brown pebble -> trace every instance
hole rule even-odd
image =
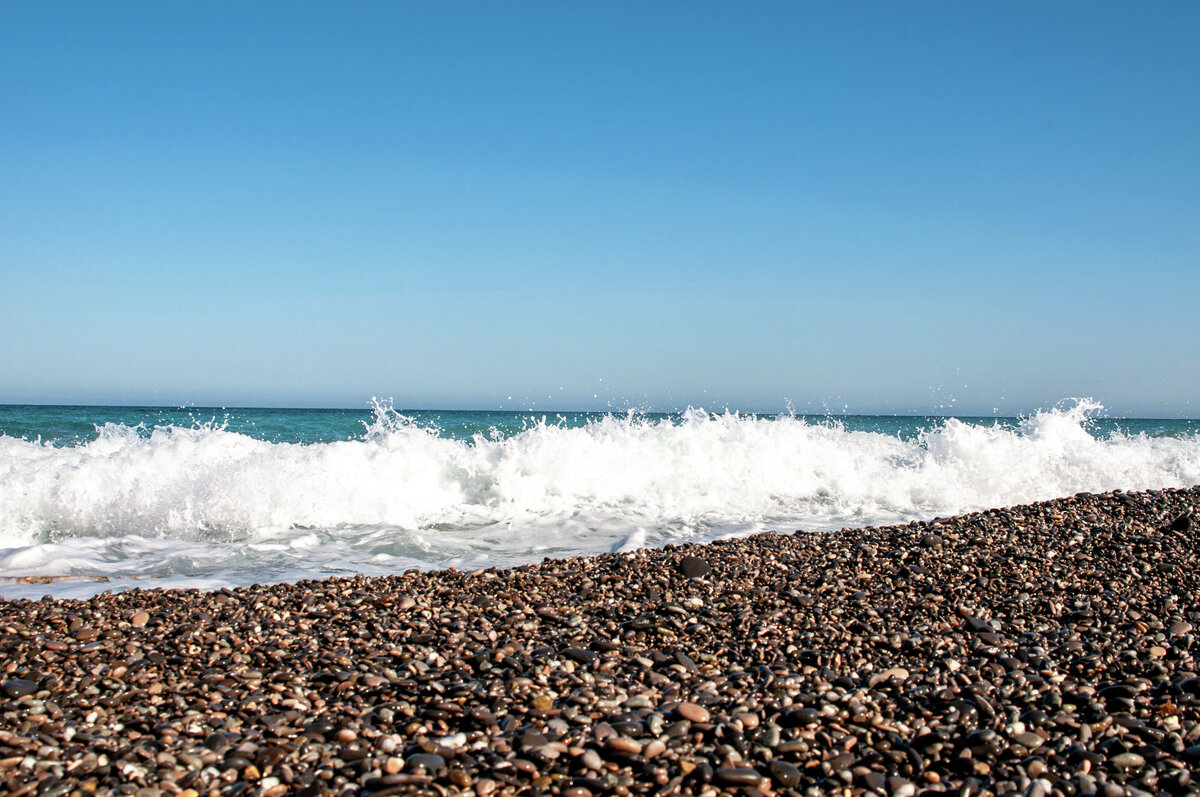
[[[637,755],[641,753],[643,749],[643,745],[634,739],[622,736],[617,736],[607,740],[604,744],[604,750],[622,755]]]
[[[148,613],[143,611],[144,612],[139,612],[133,615],[130,620],[130,624],[134,627],[143,627],[148,623],[150,616]]]
[[[710,718],[710,712],[704,707],[692,702],[683,702],[675,709],[679,716],[692,722],[701,723],[707,723]]]

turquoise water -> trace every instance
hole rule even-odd
[[[1086,492],[1187,486],[1200,482],[1200,427],[1195,420],[1112,419],[1096,403],[1082,400],[1020,418],[756,415],[695,410],[673,415],[395,410],[384,405],[362,410],[0,406],[0,596],[74,595],[133,586],[219,587],[352,574],[389,574],[412,568],[511,566],[551,556],[574,556],[775,531],[816,531],[929,518]]]
[[[267,442],[308,444],[361,439],[375,421],[374,409],[198,408],[0,405],[0,434],[62,446],[78,445],[94,440],[105,423],[137,428],[145,435],[156,428],[220,428]],[[398,413],[412,419],[416,425],[437,431],[440,435],[457,440],[470,440],[477,434],[511,436],[542,421],[574,429],[600,420],[606,413],[478,411],[402,409]],[[845,430],[878,433],[912,440],[925,431],[943,426],[948,416],[843,415],[806,416],[795,416],[810,424],[841,425]],[[1200,421],[1189,419],[1136,419],[1089,417],[1083,428],[1100,439],[1114,434],[1188,437],[1200,431]],[[949,416],[974,425],[998,425],[1009,430],[1018,428],[1022,418],[995,416]],[[679,423],[681,414],[642,413],[637,416],[649,421]]]

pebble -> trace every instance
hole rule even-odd
[[[731,768],[718,768],[714,773],[715,780],[723,785],[749,787],[757,787],[762,784],[763,778],[756,769],[741,767],[733,767]]]
[[[423,768],[429,772],[434,772],[445,767],[445,761],[443,757],[436,754],[416,753],[406,758],[406,768],[410,770],[418,768]]]
[[[710,564],[705,559],[695,556],[688,556],[682,558],[680,565],[681,571],[689,579],[702,577],[710,573],[712,569]]]
[[[15,698],[33,694],[38,690],[38,684],[34,681],[21,679],[5,680],[0,687],[9,698]]]
[[[581,761],[586,768],[596,771],[600,771],[604,767],[603,760],[596,751],[589,749],[582,754]]]
[[[792,726],[809,726],[819,723],[821,716],[821,712],[812,708],[802,708],[786,711],[781,719],[785,725]]]
[[[607,740],[604,744],[604,749],[609,752],[615,753],[619,755],[630,756],[642,754],[643,745],[636,740],[623,736],[617,736]]]
[[[772,760],[769,765],[770,776],[782,787],[787,788],[793,788],[799,784],[801,780],[801,772],[795,765],[781,760]]]
[[[704,707],[692,702],[684,702],[677,706],[676,711],[680,717],[694,723],[707,723],[710,718],[710,712]]]
[[[758,714],[751,712],[744,712],[737,715],[735,719],[741,723],[743,729],[748,731],[756,728],[760,725],[761,719]]]
[[[1140,754],[1133,752],[1125,752],[1114,756],[1109,759],[1109,763],[1114,767],[1120,770],[1140,769],[1145,766],[1146,762],[1145,758]]]
[[[1044,744],[1044,740],[1038,734],[1030,732],[1017,733],[1012,736],[1012,740],[1032,751],[1040,747]]]
[[[567,658],[579,663],[588,664],[593,663],[599,659],[599,655],[595,652],[590,650],[572,647],[564,650],[563,655]]]

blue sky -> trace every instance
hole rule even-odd
[[[75,3],[0,4],[0,402],[362,406],[375,394],[409,407],[673,408],[691,405],[777,410],[1016,412],[1092,395],[1117,414],[1200,415],[1200,5],[1077,3]]]

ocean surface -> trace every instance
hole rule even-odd
[[[1074,401],[1021,418],[757,415],[693,410],[679,414],[522,413],[502,412],[355,410],[0,406],[0,597],[85,597],[108,589],[172,587],[215,588],[359,573],[388,574],[416,568],[508,566],[559,557],[722,538],[764,531],[812,531],[894,523],[1089,492],[1187,486],[1200,482],[1200,421],[1111,419],[1092,401]]]

